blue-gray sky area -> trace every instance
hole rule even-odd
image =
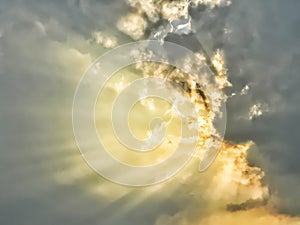
[[[53,0],[0,0],[0,183],[0,224],[15,225],[54,225],[58,224],[119,225],[161,225],[161,215],[173,216],[189,208],[188,221],[193,221],[194,217],[205,214],[205,200],[202,208],[195,212],[195,207],[200,205],[201,200],[195,201],[190,187],[178,185],[175,193],[168,195],[168,186],[162,191],[144,190],[140,188],[127,188],[110,183],[93,172],[84,162],[77,149],[72,127],[72,106],[75,89],[83,73],[94,59],[108,50],[92,41],[91,33],[98,31],[103,31],[118,38],[120,44],[132,41],[132,39],[118,30],[116,26],[118,20],[130,10],[129,6],[120,0],[67,0],[63,1]],[[300,1],[294,0],[233,0],[231,5],[224,9],[214,9],[207,15],[195,17],[196,36],[209,48],[223,48],[229,77],[232,87],[225,90],[230,97],[227,102],[227,126],[225,139],[237,143],[251,140],[255,143],[249,154],[249,163],[260,167],[267,173],[264,182],[270,187],[270,193],[276,195],[276,212],[292,216],[300,216],[300,155],[298,146],[300,118]],[[256,109],[261,112],[250,118],[249,112]],[[176,224],[176,217],[165,224]],[[191,225],[203,225],[199,222]]]

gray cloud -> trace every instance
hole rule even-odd
[[[178,194],[175,199],[164,193],[155,192],[155,198],[148,197],[138,205],[133,205],[136,199],[143,196],[143,191],[136,189],[129,189],[110,184],[90,171],[69,183],[70,177],[62,175],[73,167],[74,163],[81,160],[73,139],[71,120],[71,104],[76,85],[88,62],[106,50],[102,47],[93,45],[87,41],[93,31],[103,30],[116,36],[124,42],[131,40],[115,29],[116,20],[128,10],[122,1],[41,1],[31,0],[29,1],[0,1],[0,8],[0,141],[1,145],[0,170],[0,222],[4,224],[131,224],[154,224],[157,217],[162,214],[173,215],[187,207],[204,205],[204,200],[194,200],[192,188],[188,186],[174,188]],[[298,163],[299,155],[297,146],[300,109],[299,104],[300,96],[299,87],[300,57],[299,2],[295,0],[281,1],[250,1],[234,1],[229,9],[215,10],[213,18],[204,14],[196,24],[198,37],[211,51],[218,47],[225,47],[230,79],[234,87],[227,92],[237,92],[249,83],[253,84],[248,94],[230,98],[227,105],[228,115],[227,139],[238,142],[252,139],[257,145],[257,150],[249,157],[252,162],[261,165],[267,173],[267,181],[271,186],[272,191],[280,197],[278,206],[282,212],[299,215],[300,205],[299,177],[300,171]],[[250,121],[245,119],[251,106],[259,102],[268,103],[271,111]],[[88,190],[93,186],[109,189],[119,197],[113,202],[100,193],[97,197]],[[202,213],[194,210],[189,216],[191,218]],[[229,34],[224,34],[224,27],[230,30]],[[90,170],[85,166],[84,171]]]
[[[235,141],[253,140],[257,145],[262,158],[260,165],[267,171],[267,178],[273,192],[278,194],[282,200],[278,206],[282,211],[287,213],[298,214],[300,209],[299,198],[299,162],[299,155],[297,146],[299,117],[300,113],[299,103],[300,93],[298,88],[299,80],[300,33],[296,25],[300,20],[297,10],[300,6],[298,1],[250,1],[252,2],[243,1],[234,4],[229,17],[227,25],[232,31],[230,37],[225,43],[226,54],[228,59],[230,79],[234,87],[241,87],[248,83],[253,84],[248,94],[243,96],[233,97],[229,100],[227,105],[229,113],[227,134],[228,138]],[[258,103],[267,103],[271,111],[251,121],[243,119],[251,105]]]

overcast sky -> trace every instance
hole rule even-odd
[[[145,193],[140,189],[135,190],[111,184],[91,171],[79,155],[73,135],[71,119],[71,111],[74,92],[81,75],[93,60],[107,50],[91,41],[91,34],[96,31],[103,31],[118,38],[122,44],[132,40],[117,30],[116,25],[118,19],[126,14],[129,9],[123,1],[99,0],[82,1],[78,0],[29,0],[25,1],[9,0],[0,0],[0,192],[0,224],[19,224],[43,225],[64,224],[153,225],[161,214],[173,215],[194,202],[184,195],[184,188],[179,188],[180,196],[168,196],[167,189],[151,198],[144,198]],[[211,49],[220,47],[224,49],[229,77],[233,87],[227,90],[228,94],[237,93],[227,101],[227,124],[226,139],[237,143],[252,140],[255,144],[249,157],[250,162],[263,168],[266,173],[266,182],[279,199],[278,212],[300,216],[300,155],[298,146],[300,119],[300,13],[300,1],[294,0],[235,0],[229,8],[214,11],[211,16],[195,18],[197,37]],[[255,105],[260,105],[263,114],[249,120],[249,111]],[[247,84],[250,88],[245,95],[240,93]]]

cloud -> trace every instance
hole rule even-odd
[[[29,224],[139,224],[193,224],[197,225],[246,223],[253,224],[299,224],[299,219],[280,215],[276,211],[299,216],[300,203],[298,150],[299,92],[299,31],[297,27],[299,20],[299,2],[291,0],[285,1],[246,1],[233,1],[230,7],[210,9],[209,13],[198,14],[203,8],[192,9],[192,14],[195,20],[193,25],[198,37],[211,54],[218,48],[223,48],[230,80],[233,86],[228,92],[238,92],[251,82],[248,93],[230,98],[227,103],[228,123],[226,139],[238,143],[247,142],[238,146],[243,156],[235,155],[234,148],[229,148],[206,173],[198,174],[195,169],[199,163],[197,159],[176,178],[165,184],[143,189],[128,188],[112,184],[91,172],[77,151],[73,136],[70,112],[74,90],[81,75],[94,58],[106,51],[104,47],[88,41],[96,31],[115,36],[122,43],[132,40],[117,30],[116,24],[127,12],[127,6],[119,1],[38,1],[0,1],[0,101],[2,105],[0,112],[0,141],[1,145],[0,170],[1,195],[0,200],[1,224],[20,224],[25,222]],[[252,173],[256,174],[254,184],[248,184],[241,170],[232,159],[244,161],[248,147]],[[270,112],[250,121],[246,118],[251,107],[259,101],[269,105]],[[263,178],[262,171],[257,166],[262,167],[267,177]],[[250,148],[249,140],[256,143]],[[230,158],[225,154],[234,154]]]
[[[286,213],[298,214],[300,207],[298,199],[299,193],[297,188],[289,188],[299,186],[298,181],[299,174],[297,142],[294,133],[297,133],[297,126],[295,122],[299,120],[300,109],[298,104],[300,93],[293,83],[298,83],[300,67],[296,62],[299,57],[299,31],[295,29],[295,24],[300,18],[294,13],[299,3],[294,1],[277,1],[273,2],[267,1],[263,2],[255,1],[249,1],[233,2],[226,26],[231,32],[224,45],[228,64],[230,80],[237,89],[251,82],[251,87],[246,95],[229,98],[227,105],[229,117],[227,123],[227,138],[236,141],[244,141],[250,139],[256,143],[261,157],[260,164],[267,173],[268,182],[270,183],[272,192],[278,194],[282,200],[278,207]],[[269,112],[251,121],[245,121],[250,108],[257,103],[265,105]]]
[[[229,214],[226,212],[221,212],[217,214],[214,214],[205,219],[198,224],[201,225],[207,225],[222,224],[226,225],[239,224],[249,225],[253,224],[262,225],[268,224],[277,225],[285,224],[292,225],[296,225],[300,224],[299,220],[288,216],[277,215],[262,208],[255,208],[257,209],[246,211],[242,211],[231,214]]]

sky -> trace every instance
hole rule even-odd
[[[251,189],[242,186],[239,194],[233,191],[239,188],[232,182],[219,191],[218,175],[223,167],[222,155],[206,173],[192,176],[192,165],[177,177],[161,185],[143,188],[131,188],[113,184],[95,173],[81,157],[74,138],[72,126],[72,105],[75,89],[83,73],[96,58],[109,50],[95,38],[95,32],[101,32],[116,39],[118,44],[130,43],[133,39],[118,27],[118,22],[133,9],[124,1],[94,0],[83,1],[79,0],[56,1],[36,0],[19,1],[15,0],[0,0],[0,185],[0,223],[13,225],[28,224],[47,224],[156,225],[174,224],[178,225],[243,224],[277,224],[300,225],[300,167],[298,161],[300,157],[297,144],[299,138],[300,96],[299,86],[300,58],[300,2],[295,0],[280,1],[276,0],[232,0],[231,5],[202,11],[201,7],[192,10],[193,25],[197,39],[212,53],[219,48],[223,49],[227,70],[228,79],[233,85],[225,90],[228,96],[227,104],[227,126],[225,139],[238,145],[242,150],[244,145],[249,149],[248,164],[260,168],[265,174],[261,184]],[[235,204],[235,198],[247,202],[248,194],[268,187],[269,196],[267,205],[258,204],[242,210],[230,210],[229,204]],[[247,146],[248,141],[252,141],[252,145]]]

